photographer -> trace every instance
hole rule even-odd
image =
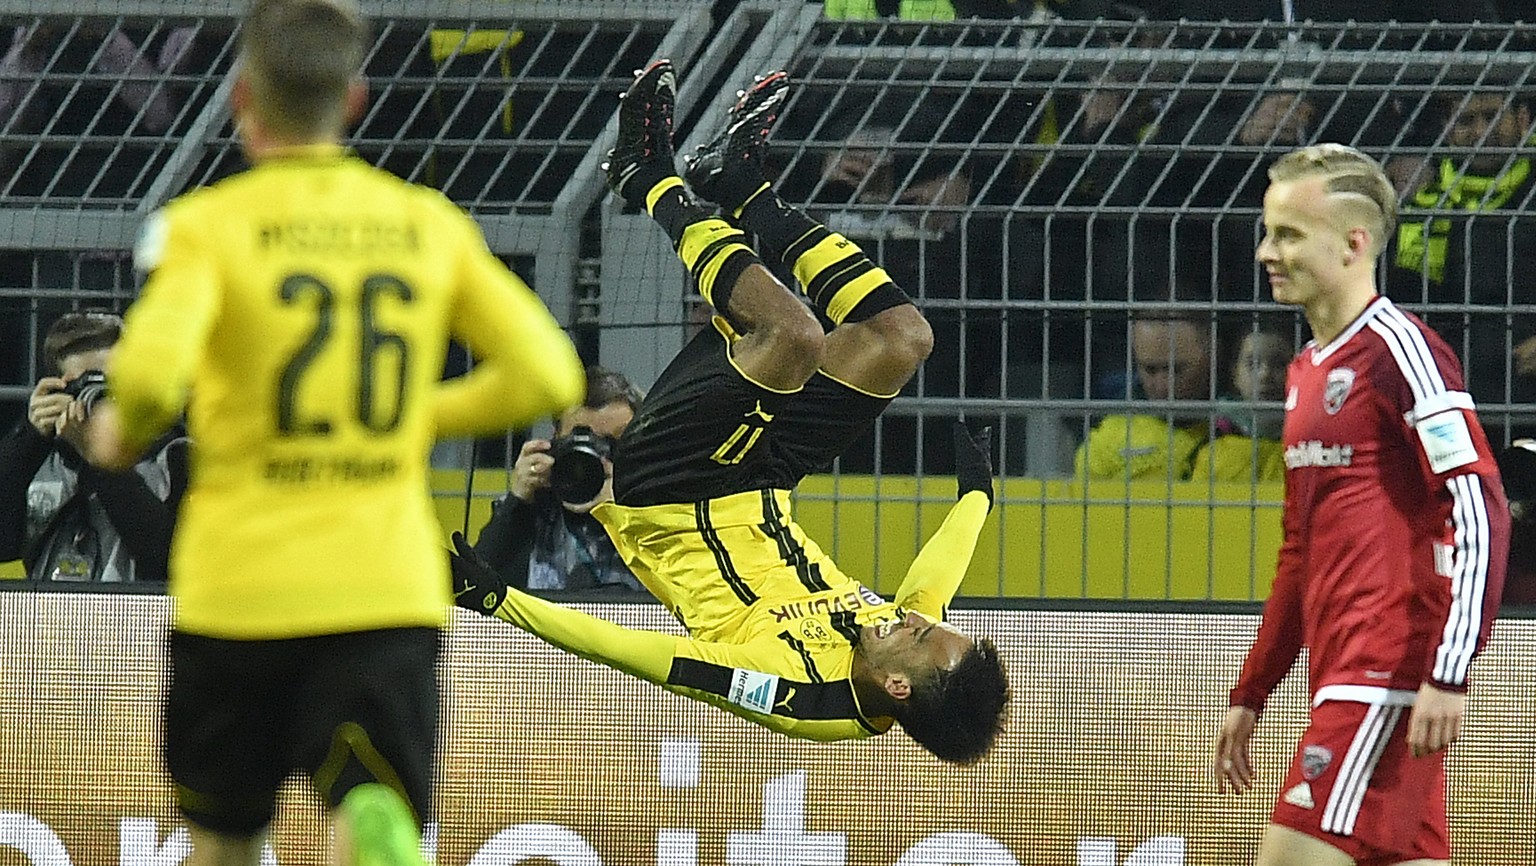
[[[523,445],[513,470],[509,493],[494,504],[492,516],[480,534],[474,549],[516,588],[536,590],[590,590],[645,591],[618,555],[604,528],[588,512],[611,473],[608,451],[631,421],[643,395],[622,375],[595,365],[586,370],[586,401],[556,419],[554,439],[531,439]]]
[[[1501,603],[1510,606],[1536,606],[1536,439],[1518,439],[1498,454],[1498,461],[1511,513],[1511,532],[1508,567]]]
[[[44,340],[43,353],[50,375],[40,379],[30,397],[27,417],[0,445],[0,561],[23,560],[29,579],[90,582],[164,581],[176,509],[187,482],[187,440],[178,429],[164,436],[132,470],[114,474],[91,466],[80,457],[84,424],[104,388],[103,370],[121,331],[121,318],[106,312],[71,312],[54,321]]]

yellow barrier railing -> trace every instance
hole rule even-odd
[[[961,593],[966,596],[1083,599],[1220,600],[1260,600],[1268,596],[1280,535],[1280,484],[1134,483],[1051,481],[1008,479],[1001,486],[999,501],[981,537]],[[814,476],[802,482],[795,497],[794,515],[810,536],[831,553],[844,571],[879,592],[893,593],[920,546],[939,524],[954,497],[954,479],[895,476]],[[441,470],[434,473],[435,506],[445,535],[466,525],[463,471]],[[486,488],[469,500],[469,535],[473,540],[489,518],[491,499],[502,491]],[[20,562],[0,564],[0,578],[24,577]]]
[[[1267,597],[1280,541],[1281,484],[1135,483],[1048,481],[1009,478],[1001,486],[999,501],[981,537],[961,593],[967,596],[1179,600],[1259,600]],[[812,476],[799,484],[793,516],[848,574],[885,594],[893,593],[920,545],[940,524],[955,495],[954,479],[898,476]],[[447,533],[464,525],[463,473],[441,470],[435,480],[438,513]],[[473,539],[490,515],[489,498],[478,495],[471,500],[468,525]]]

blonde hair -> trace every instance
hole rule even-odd
[[[294,139],[314,139],[339,130],[345,123],[345,105],[349,86],[359,78],[369,39],[368,29],[354,0],[256,0],[243,22],[241,37],[241,70],[251,85],[256,111],[265,125],[275,132]]]
[[[1373,233],[1374,253],[1379,255],[1395,231],[1397,219],[1397,192],[1379,162],[1351,146],[1325,142],[1286,153],[1269,168],[1268,175],[1272,182],[1286,182],[1315,177],[1322,177],[1328,195],[1345,207],[1351,220],[1359,220],[1378,229]]]

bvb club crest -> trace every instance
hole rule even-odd
[[[1334,368],[1328,372],[1324,393],[1324,409],[1330,415],[1335,415],[1340,411],[1352,388],[1356,375],[1354,370],[1346,367]]]
[[[1321,745],[1306,745],[1302,753],[1302,769],[1304,778],[1309,781],[1317,779],[1329,766],[1333,757],[1331,750]]]

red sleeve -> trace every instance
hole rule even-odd
[[[1292,507],[1288,484],[1283,514],[1283,540],[1278,556],[1276,577],[1255,640],[1246,657],[1236,685],[1230,692],[1229,705],[1246,707],[1261,713],[1268,697],[1293,666],[1304,640],[1302,609],[1305,581],[1298,532],[1295,522],[1298,510]]]
[[[1439,631],[1440,639],[1430,646],[1429,682],[1439,688],[1460,691],[1466,689],[1471,662],[1485,646],[1501,599],[1508,559],[1510,516],[1496,461],[1469,395],[1462,389],[1463,378],[1459,361],[1444,342],[1430,333],[1425,342],[1443,383],[1443,389],[1416,392],[1412,407],[1404,417],[1418,446],[1419,464],[1428,491],[1449,503],[1450,548],[1436,562],[1436,571],[1448,579],[1451,596],[1448,614]]]

